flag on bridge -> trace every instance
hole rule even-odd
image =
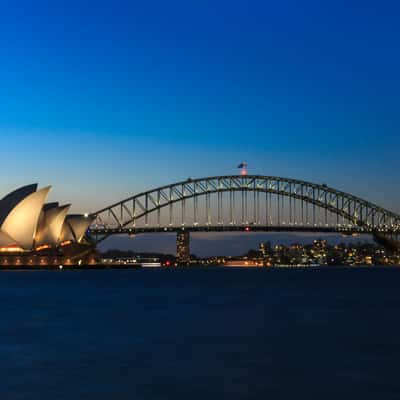
[[[239,163],[238,167],[241,171],[240,174],[244,176],[247,175],[247,163],[244,162],[240,164]]]

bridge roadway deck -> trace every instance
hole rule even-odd
[[[186,231],[193,232],[243,232],[247,233],[252,232],[294,232],[329,233],[336,233],[345,235],[360,234],[372,234],[377,233],[372,229],[369,230],[362,227],[331,226],[295,225],[270,226],[260,225],[227,225],[193,226],[189,226],[171,226],[149,227],[140,227],[100,228],[91,228],[88,233],[92,236],[97,236],[123,234],[132,235],[150,233],[169,233]],[[386,233],[395,233],[388,229],[380,231]]]

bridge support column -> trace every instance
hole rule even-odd
[[[188,231],[182,231],[184,230],[177,232],[177,259],[178,263],[184,265],[184,264],[188,264],[190,261],[190,232]]]

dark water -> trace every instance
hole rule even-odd
[[[216,270],[191,270],[0,272],[0,400],[51,399],[267,399],[400,399],[399,365],[400,359],[400,270]]]

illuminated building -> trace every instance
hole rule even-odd
[[[326,250],[327,246],[327,241],[325,240],[317,239],[319,240],[314,240],[314,247],[317,249],[322,251]]]
[[[259,251],[263,257],[267,257],[266,256],[271,254],[272,251],[271,244],[270,242],[263,242],[259,244]]]
[[[46,187],[38,191],[37,184],[21,187],[0,200],[0,265],[46,265],[63,262],[64,258],[72,261],[79,256],[83,256],[91,251],[92,247],[86,240],[85,234],[92,221],[91,217],[79,215],[67,215],[71,205],[61,206],[57,203],[45,203],[51,187]]]
[[[190,262],[190,233],[187,231],[182,231],[177,234],[177,259],[178,263],[182,264],[186,264]]]
[[[318,264],[321,265],[326,265],[327,263],[327,242],[326,240],[322,240],[318,239],[320,240],[314,240],[313,245],[311,250],[311,254],[313,258],[313,262]]]

